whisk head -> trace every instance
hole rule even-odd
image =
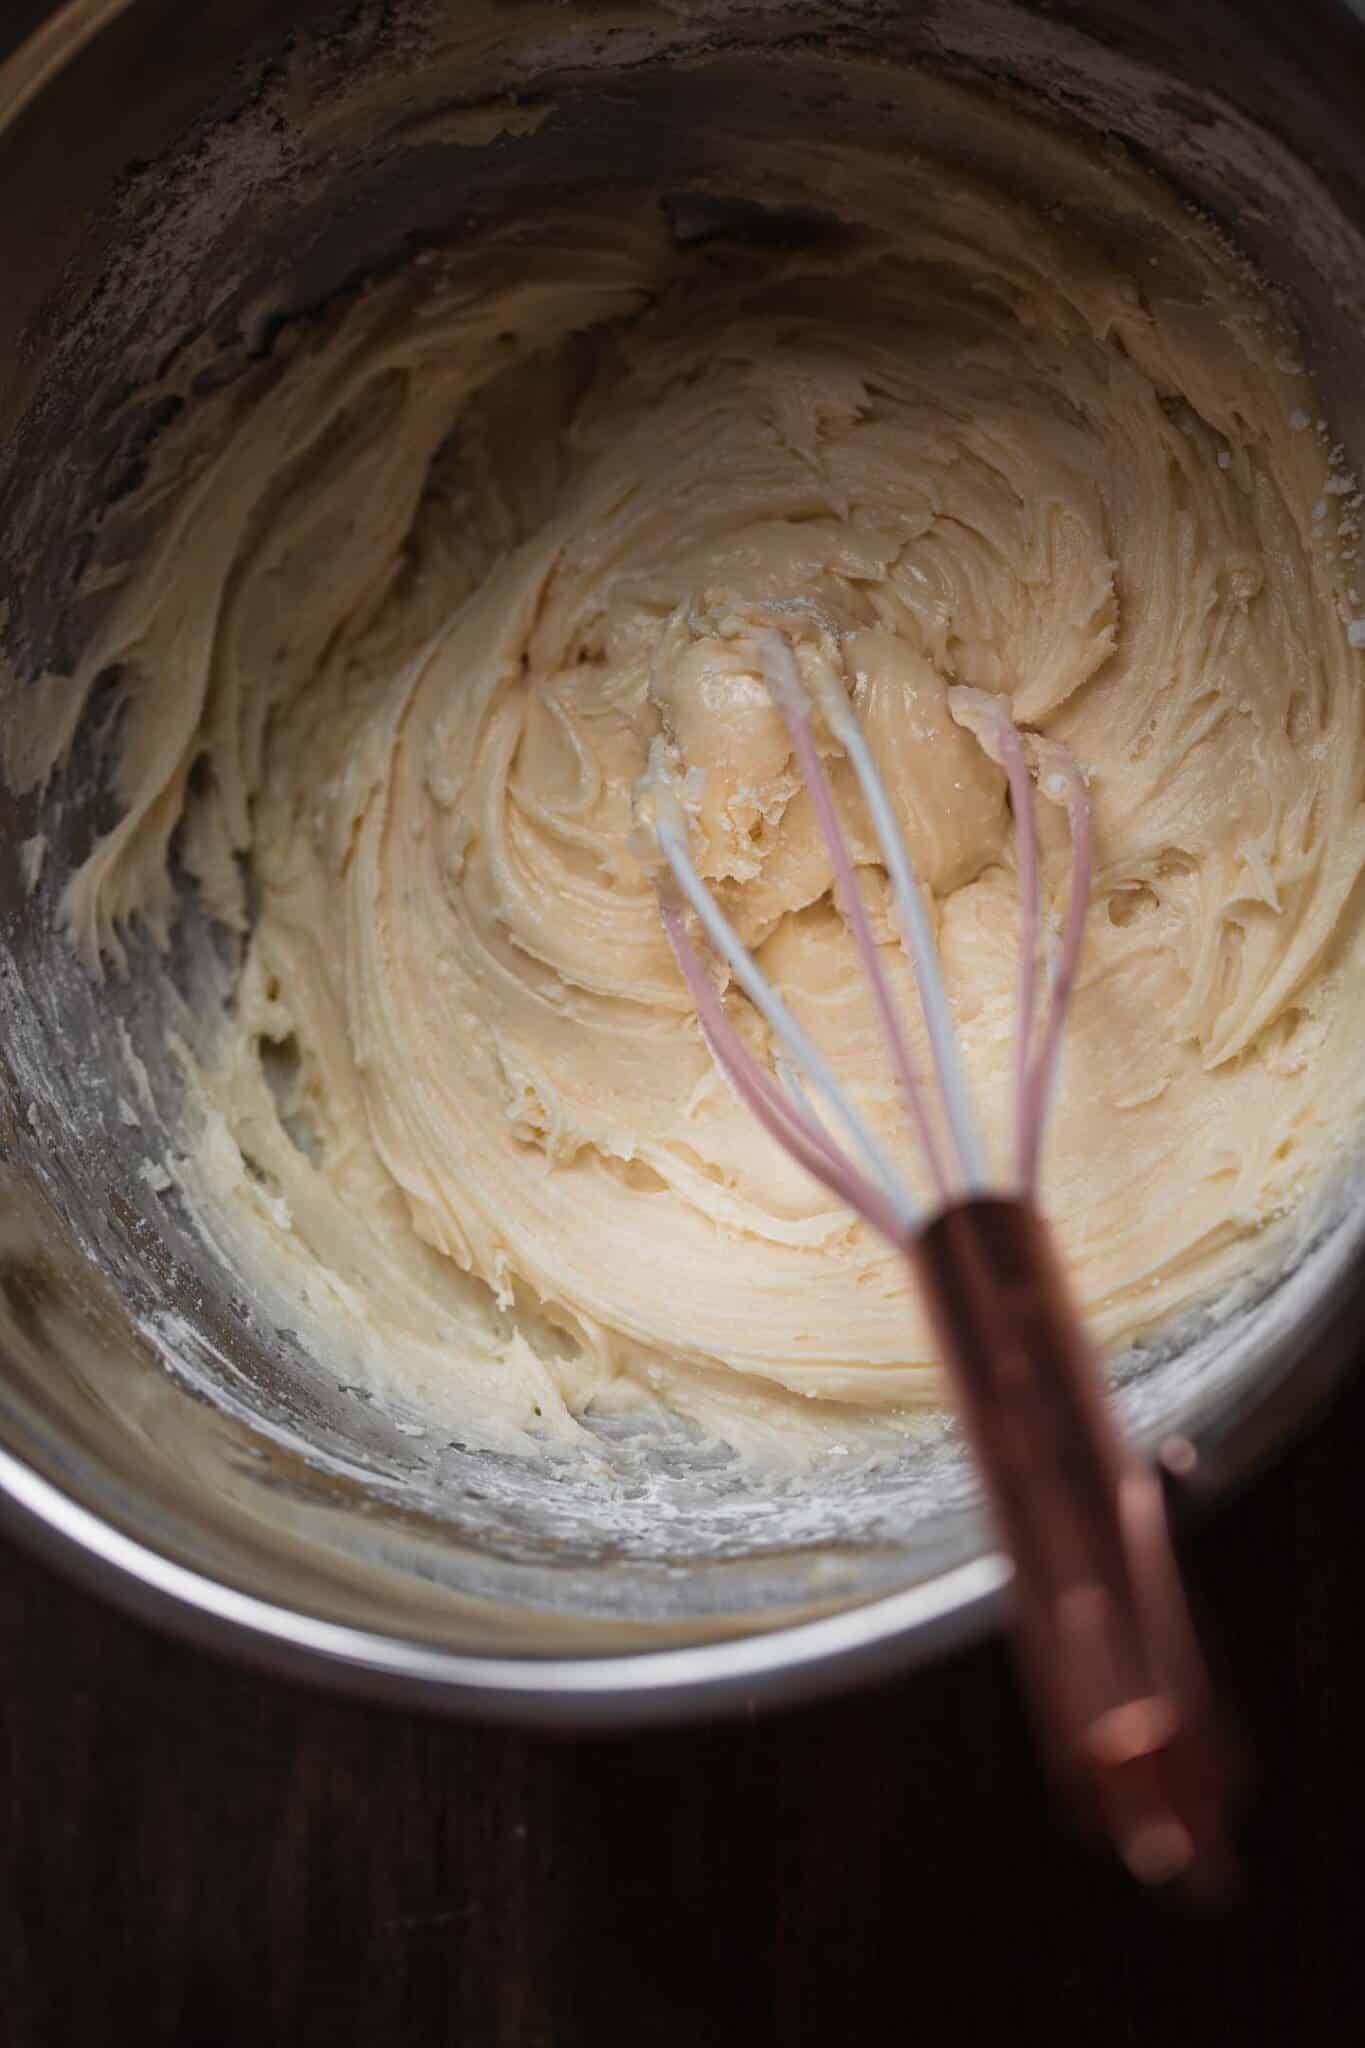
[[[775,624],[713,614],[705,623],[721,637],[743,638],[784,723],[831,862],[835,896],[867,980],[898,1088],[939,1205],[988,1191],[991,1181],[926,902],[899,821],[845,685],[837,634],[809,606],[786,606],[815,631],[804,673],[790,637]],[[689,848],[689,790],[685,769],[660,742],[641,793],[641,809],[672,879],[660,892],[664,926],[717,1063],[741,1099],[787,1153],[895,1244],[903,1246],[922,1220],[922,1206],[820,1050],[754,960],[699,872]],[[1005,699],[965,685],[948,690],[948,707],[1006,775],[1016,824],[1020,899],[1020,932],[1010,1191],[1030,1196],[1036,1189],[1043,1133],[1081,948],[1091,872],[1091,813],[1086,781],[1069,750],[1055,740],[1024,739]],[[856,867],[822,757],[820,726],[851,766],[872,824],[922,1008],[941,1118],[934,1115],[933,1092],[918,1070],[858,883]],[[1041,882],[1033,804],[1034,789],[1065,811],[1070,830],[1071,874],[1059,945],[1040,978]],[[777,1081],[744,1045],[688,931],[689,907],[714,951],[768,1025],[784,1054]],[[845,1136],[841,1146],[815,1112],[810,1095],[821,1101]]]

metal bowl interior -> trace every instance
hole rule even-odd
[[[464,232],[543,189],[642,178],[665,190],[746,188],[743,155],[719,156],[705,116],[720,101],[751,127],[807,122],[952,147],[912,88],[919,67],[1018,92],[1044,114],[1119,140],[1225,227],[1293,301],[1340,433],[1365,458],[1365,27],[1337,0],[1317,0],[1288,27],[1270,7],[1204,7],[1196,34],[1179,6],[1092,5],[1077,13],[985,0],[892,10],[854,1],[671,12],[617,7],[296,4],[218,0],[186,17],[177,0],[81,0],[51,11],[0,68],[0,180],[16,204],[0,226],[8,289],[0,315],[0,503],[7,540],[3,640],[20,677],[69,664],[93,617],[75,584],[165,417],[157,382],[177,350],[211,332],[226,377],[245,369],[279,329],[436,238]],[[894,1465],[809,1484],[757,1483],[690,1442],[663,1460],[622,1443],[610,1498],[575,1474],[475,1455],[362,1402],[252,1300],[248,1278],[217,1263],[191,1221],[138,1173],[178,1114],[154,976],[93,986],[52,928],[53,888],[111,803],[94,735],[56,787],[22,800],[0,793],[0,1512],[19,1533],[122,1600],[211,1642],[310,1673],[495,1713],[583,1724],[712,1709],[725,1699],[788,1696],[930,1653],[982,1624],[1006,1575],[986,1541],[954,1434],[937,1422]],[[1272,1443],[1346,1352],[1365,1202],[1348,1198],[1293,1268],[1235,1314],[1117,1363],[1120,1398],[1145,1439],[1176,1428],[1198,1441],[1212,1482],[1228,1479]],[[549,112],[531,131],[472,142],[453,116],[509,94]],[[146,1063],[162,1129],[127,1127],[110,1080],[130,1042]],[[187,900],[177,964],[187,986],[222,981],[222,949]],[[19,848],[41,828],[55,852],[31,897]]]

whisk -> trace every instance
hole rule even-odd
[[[1000,1539],[1012,1560],[1012,1620],[1017,1659],[1045,1754],[1082,1809],[1104,1829],[1137,1879],[1218,1888],[1228,1869],[1222,1829],[1225,1776],[1208,1683],[1175,1565],[1158,1477],[1123,1439],[1036,1198],[1041,1143],[1083,938],[1092,864],[1090,803],[1084,775],[1064,745],[1019,731],[1005,699],[962,685],[949,690],[949,708],[1004,772],[1015,826],[1020,908],[1011,1183],[992,1185],[924,897],[878,767],[833,661],[815,660],[808,686],[786,631],[723,614],[710,625],[723,636],[748,642],[754,666],[782,717],[830,857],[836,899],[867,980],[901,1098],[927,1164],[934,1202],[923,1209],[824,1055],[740,940],[691,857],[687,784],[661,742],[640,803],[668,872],[660,871],[661,918],[715,1062],[740,1099],[781,1147],[904,1255],[917,1282]],[[821,754],[817,720],[849,763],[874,829],[921,1004],[942,1114],[936,1121],[881,959]],[[1040,976],[1041,888],[1034,778],[1041,796],[1064,809],[1070,840],[1070,886],[1050,971]],[[782,1047],[776,1079],[747,1048],[689,930],[689,907],[708,943]],[[825,621],[816,630],[837,659],[838,637]],[[840,1144],[814,1107],[818,1099],[844,1135]]]

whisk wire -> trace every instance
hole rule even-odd
[[[905,840],[866,736],[846,703],[832,698],[821,703],[826,719],[846,754],[862,792],[890,881],[903,943],[912,963],[946,1116],[958,1158],[963,1192],[969,1195],[986,1187],[988,1178],[984,1152],[964,1068],[960,1044],[945,987],[930,919]]]
[[[899,1218],[900,1227],[890,1234],[898,1244],[918,1220],[918,1208],[886,1154],[823,1055],[759,969],[699,875],[687,849],[678,821],[661,805],[655,823],[656,839],[678,886],[696,914],[715,950],[721,955],[749,999],[761,1013],[792,1059],[846,1128],[881,1191]]]
[[[1018,730],[1009,715],[999,709],[994,716],[1011,797],[1017,842],[1020,915],[1016,1030],[1014,1155],[1020,1186],[1029,1185],[1025,1162],[1030,1151],[1028,1118],[1030,1098],[1029,1083],[1037,997],[1037,961],[1040,920],[1040,878],[1032,783]]]
[[[786,1089],[778,1088],[746,1047],[726,1014],[722,1000],[686,934],[680,902],[663,897],[661,915],[667,937],[694,1000],[710,1052],[737,1096],[773,1139],[810,1174],[893,1242],[903,1243],[909,1231],[902,1211],[874,1184],[861,1175],[823,1130],[790,1071],[786,1069]]]
[[[1042,789],[1054,801],[1060,800],[1066,809],[1072,850],[1070,888],[1061,943],[1052,976],[1048,1008],[1039,1047],[1028,1073],[1020,1119],[1022,1139],[1019,1164],[1021,1183],[1027,1191],[1037,1185],[1042,1136],[1055,1083],[1065,1017],[1071,1000],[1083,940],[1092,866],[1092,829],[1090,801],[1084,778],[1068,750],[1051,743],[1040,743],[1043,758]]]
[[[778,633],[769,630],[757,636],[757,647],[764,677],[782,715],[833,866],[836,894],[870,984],[883,1033],[905,1104],[924,1150],[939,1197],[946,1201],[951,1192],[944,1159],[864,905],[846,839],[840,825],[830,784],[817,749],[792,649]]]

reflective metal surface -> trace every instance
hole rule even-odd
[[[722,94],[760,121],[906,119],[859,103],[834,62],[841,52],[1004,80],[1153,160],[1235,233],[1301,308],[1322,385],[1358,461],[1365,453],[1365,32],[1344,3],[1201,8],[1155,5],[1032,9],[986,0],[911,6],[762,4],[716,11],[491,6],[479,53],[443,63],[433,21],[484,14],[459,0],[368,7],[253,0],[77,0],[63,9],[33,8],[30,40],[0,60],[0,254],[0,530],[5,534],[0,639],[21,676],[66,663],[91,620],[73,590],[111,531],[149,439],[165,423],[155,386],[174,353],[210,335],[222,376],[243,373],[277,327],[436,236],[465,231],[538,186],[640,175],[662,185],[744,170],[699,159],[700,113]],[[190,1221],[138,1174],[156,1134],[120,1120],[113,1081],[126,1036],[150,1062],[154,1122],[177,1114],[150,976],[92,988],[50,927],[54,882],[108,805],[93,740],[60,790],[19,802],[0,792],[0,1520],[68,1570],[201,1641],[287,1669],[421,1700],[559,1724],[627,1722],[809,1692],[928,1655],[984,1624],[1004,1577],[972,1514],[970,1481],[951,1435],[933,1428],[896,1469],[797,1497],[685,1458],[621,1487],[609,1513],[576,1481],[424,1442],[362,1403],[259,1311],[243,1278],[217,1266]],[[1231,1326],[1123,1368],[1123,1400],[1143,1434],[1178,1428],[1197,1438],[1211,1492],[1273,1446],[1348,1353],[1358,1306],[1359,1202],[1288,1281]],[[509,82],[556,110],[537,132],[472,147],[450,142],[441,118]],[[212,940],[189,916],[178,965],[201,986],[223,971]],[[53,840],[52,871],[29,897],[18,847],[40,825]]]

